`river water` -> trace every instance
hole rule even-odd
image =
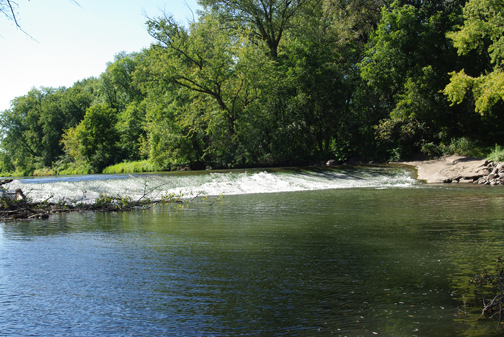
[[[22,188],[33,200],[70,200],[87,203],[102,193],[128,195],[137,198],[151,191],[151,198],[167,192],[182,193],[189,203],[182,206],[169,205],[120,213],[78,213],[53,215],[47,220],[0,223],[0,336],[376,336],[491,336],[498,324],[492,320],[475,322],[474,315],[482,308],[465,306],[463,299],[472,298],[467,283],[470,277],[486,268],[491,270],[497,257],[502,255],[504,234],[504,191],[503,187],[456,185],[426,185],[413,179],[413,173],[402,167],[351,168],[186,172],[150,175],[108,175],[19,179],[11,183],[13,188]]]

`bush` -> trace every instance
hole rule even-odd
[[[95,173],[92,169],[89,164],[83,162],[77,161],[79,162],[68,163],[62,164],[62,165],[55,168],[55,174],[60,175],[79,175]]]
[[[452,155],[457,154],[462,156],[479,157],[485,157],[485,150],[479,147],[478,146],[478,142],[472,140],[465,137],[462,137],[457,139],[451,139],[450,145],[446,146],[442,144],[443,153]]]
[[[427,156],[427,158],[434,158],[439,157],[443,155],[443,152],[440,145],[438,145],[432,142],[426,143],[424,142],[421,146],[421,152]]]
[[[504,162],[504,149],[498,145],[496,144],[495,143],[495,147],[492,151],[487,157],[486,159],[491,160],[495,162]]]
[[[44,168],[35,169],[35,170],[32,175],[35,176],[51,176],[55,175],[55,173],[53,169],[46,167],[42,167]]]
[[[3,170],[0,174],[3,177],[21,177],[32,176],[34,171],[34,169],[33,168],[30,168],[26,169],[18,169],[12,172],[3,172]]]
[[[449,145],[441,144],[437,145],[433,143],[426,143],[422,144],[421,149],[422,153],[426,154],[429,158],[445,155],[456,155],[481,158],[484,158],[488,152],[486,148],[479,146],[478,142],[465,137],[459,138],[452,138]]]
[[[155,169],[153,164],[146,160],[142,160],[144,161],[126,162],[107,167],[103,171],[103,173],[111,174],[128,173],[154,172],[159,171]]]

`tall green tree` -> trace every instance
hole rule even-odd
[[[262,109],[267,109],[271,127],[266,129],[272,157],[276,163],[287,164],[311,163],[316,161],[335,157],[341,159],[358,154],[360,145],[364,143],[363,139],[369,139],[371,133],[363,126],[374,122],[376,118],[371,116],[369,107],[375,104],[366,102],[371,95],[361,92],[366,89],[362,84],[357,64],[361,59],[365,43],[374,26],[378,24],[380,17],[380,2],[369,2],[367,8],[361,1],[336,1],[312,2],[309,11],[304,11],[292,19],[293,26],[284,37],[283,48],[285,52],[278,68],[280,81],[270,88],[275,92],[266,98]],[[366,98],[359,101],[357,97]]]
[[[442,92],[449,80],[447,74],[453,69],[459,67],[470,60],[458,58],[455,48],[446,34],[456,25],[461,23],[464,0],[456,1],[422,2],[395,1],[389,6],[383,7],[381,21],[369,42],[365,56],[360,66],[363,78],[372,89],[380,96],[382,108],[390,112],[390,117],[384,119],[378,128],[379,136],[404,153],[412,150],[422,142],[440,141],[439,136],[445,141],[451,138],[479,132],[480,120],[470,109],[451,107]]]
[[[116,128],[119,134],[119,145],[125,160],[134,161],[146,158],[145,153],[142,152],[142,145],[145,140],[146,134],[145,126],[146,116],[145,105],[143,101],[141,102],[133,101],[128,104],[125,109],[118,114],[118,118]]]
[[[32,89],[27,95],[15,98],[12,102],[10,109],[3,111],[1,119],[2,148],[10,162],[10,165],[17,169],[22,170],[33,167],[37,158],[41,157],[42,153],[41,141],[42,137],[42,129],[39,124],[41,102],[48,90],[40,91],[36,89]]]
[[[2,113],[0,124],[3,137],[1,146],[5,154],[5,158],[10,158],[11,164],[17,169],[25,170],[26,169],[46,166],[50,167],[64,154],[60,143],[61,137],[65,129],[75,126],[81,121],[87,108],[92,104],[93,98],[92,94],[85,90],[77,83],[72,89],[60,88],[47,88],[33,89],[26,95],[14,99],[11,108]]]
[[[97,102],[105,103],[116,111],[118,125],[117,126],[120,136],[119,142],[121,150],[121,159],[132,160],[137,160],[141,159],[140,149],[142,141],[145,137],[144,122],[145,124],[145,110],[142,105],[145,95],[134,78],[134,74],[137,68],[142,64],[144,56],[144,52],[132,53],[128,54],[124,52],[120,52],[114,56],[114,61],[108,63],[105,72],[100,75],[99,84],[96,88],[98,97]]]
[[[79,145],[79,153],[91,166],[95,172],[101,172],[104,168],[117,162],[118,158],[120,158],[120,154],[118,146],[119,135],[116,128],[117,120],[117,111],[105,104],[96,104],[87,109],[84,119],[81,122],[75,129],[75,136]]]
[[[193,24],[187,29],[179,25],[170,17],[163,17],[148,21],[149,33],[159,42],[149,50],[149,58],[142,74],[137,77],[150,90],[156,90],[161,94],[166,94],[167,90],[181,98],[176,102],[186,102],[183,107],[167,115],[172,116],[181,130],[185,130],[186,136],[192,139],[189,143],[194,144],[194,151],[201,154],[194,164],[201,165],[205,162],[217,162],[223,165],[230,165],[240,148],[241,118],[247,115],[247,109],[258,100],[267,81],[275,72],[272,62],[264,53],[263,49],[249,42],[247,35],[231,35],[213,15],[203,15],[198,22]],[[178,106],[173,104],[168,110]]]

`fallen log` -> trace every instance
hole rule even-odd
[[[157,204],[182,203],[180,199],[181,196],[173,194],[161,195],[159,200],[151,200],[146,196],[167,184],[160,185],[150,190],[145,189],[144,193],[138,200],[134,200],[130,197],[121,197],[102,194],[96,199],[94,203],[86,204],[75,202],[74,203],[65,201],[54,203],[49,202],[52,196],[42,202],[36,203],[30,201],[26,197],[21,189],[17,189],[15,193],[9,192],[5,187],[1,187],[1,185],[9,183],[12,179],[0,180],[0,192],[4,191],[0,196],[0,220],[48,219],[50,214],[61,213],[93,211],[96,212],[122,212],[142,208],[150,208]],[[221,201],[221,197],[215,201]]]

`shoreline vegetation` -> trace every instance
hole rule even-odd
[[[482,160],[495,163],[504,162],[504,149],[496,144],[494,148],[485,148],[471,147],[472,143],[467,144],[463,142],[463,146],[452,144],[450,146],[438,147],[437,153],[442,154],[439,156],[428,156],[423,153],[417,153],[418,160],[374,161],[358,157],[354,157],[344,161],[339,161],[331,159],[326,162],[321,161],[307,166],[326,166],[349,164],[349,165],[360,164],[401,164],[415,167],[419,172],[418,179],[431,183],[448,182],[446,180],[458,180],[456,173],[445,175],[444,179],[428,177],[426,172],[437,171],[444,169],[449,170],[448,166],[452,165],[456,166],[453,171],[460,170],[461,165],[454,165],[460,162],[465,162],[470,169],[476,169],[475,164],[481,165]],[[72,162],[74,163],[66,163],[52,168],[46,167],[45,168],[10,172],[0,172],[0,176],[5,178],[12,177],[37,176],[80,175],[91,174],[95,174],[91,167],[83,163]],[[156,165],[147,160],[124,162],[109,166],[103,169],[101,173],[106,174],[122,174],[166,172],[171,171],[157,168]],[[190,166],[188,164],[176,167],[172,167],[173,171],[187,171],[191,170]],[[452,163],[449,163],[449,157],[452,157]],[[207,165],[206,170],[213,168]],[[252,168],[250,167],[238,167],[241,168]],[[443,167],[443,161],[446,167]]]

